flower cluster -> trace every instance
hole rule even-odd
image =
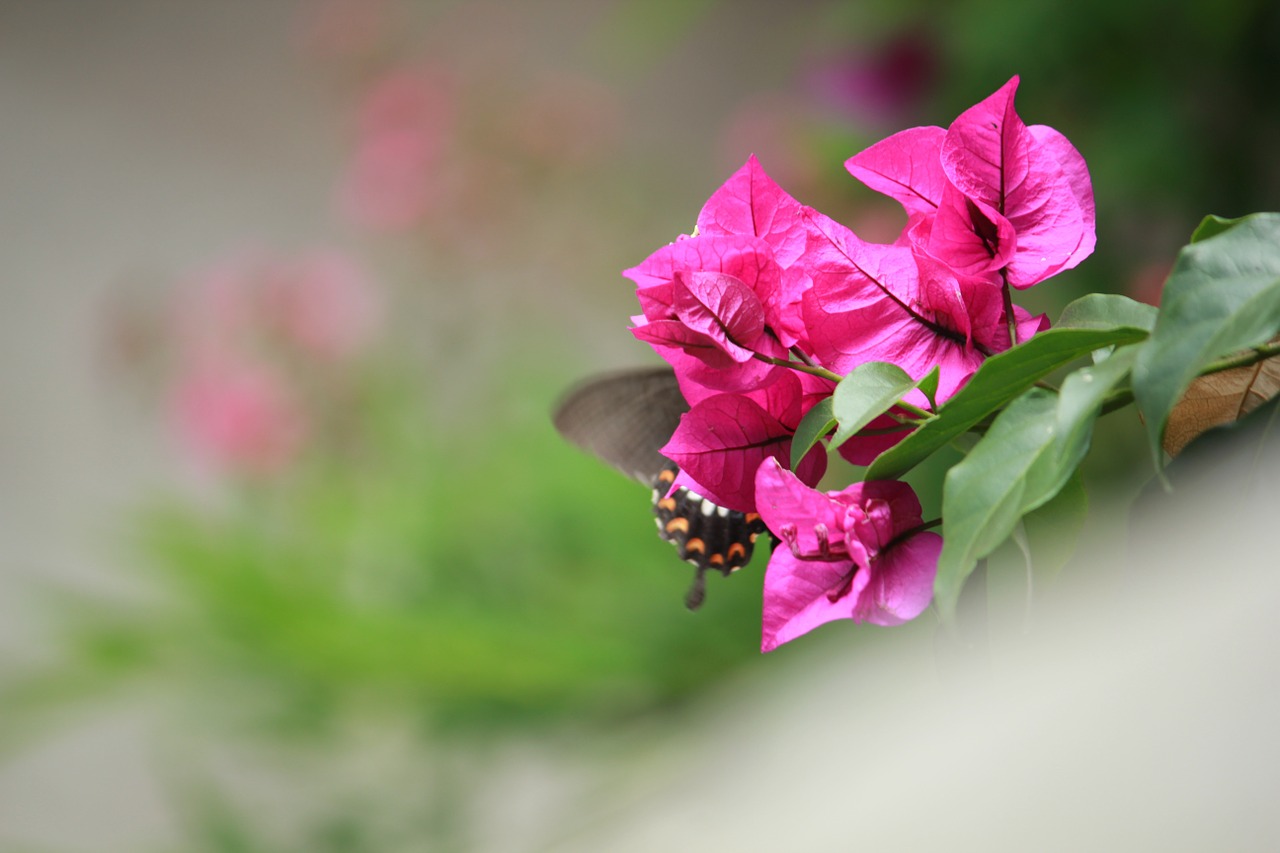
[[[938,370],[935,393],[913,392],[905,402],[916,409],[939,406],[958,390],[986,358],[1026,339],[1049,324],[1012,304],[1011,290],[1027,288],[1081,262],[1094,247],[1094,205],[1085,161],[1064,136],[1049,127],[1025,125],[1014,110],[1017,77],[961,115],[948,128],[922,127],[899,132],[847,160],[846,167],[860,182],[901,202],[908,221],[893,244],[874,244],[785,193],[753,157],[706,201],[694,233],[660,249],[624,274],[634,281],[641,308],[631,331],[672,365],[690,409],[662,453],[681,466],[680,484],[735,510],[759,512],[785,547],[776,549],[766,574],[764,646],[766,650],[834,618],[894,625],[918,615],[928,604],[941,541],[921,530],[920,507],[908,485],[865,482],[826,496],[812,490],[826,470],[825,447],[816,445],[789,474],[791,439],[804,413],[832,393],[839,379],[866,361],[896,364],[915,380]],[[911,431],[911,413],[899,407],[882,416],[837,449],[853,464],[866,464]]]

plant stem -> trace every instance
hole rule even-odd
[[[920,408],[903,400],[899,400],[894,405],[899,408],[914,416],[917,421],[929,420],[935,417],[934,413],[928,411]]]
[[[1016,315],[1014,313],[1010,286],[1007,277],[1007,271],[1002,269],[1001,273],[1004,310],[1008,327],[1011,348],[1018,344]]]
[[[811,374],[838,383],[843,377],[827,369],[820,367],[768,356],[757,353],[753,356],[759,360],[772,364]]]
[[[943,520],[939,517],[922,523],[911,528],[894,537],[891,541],[880,550],[886,551],[898,543],[916,534],[941,525]]]
[[[803,363],[810,366],[815,366],[813,360],[807,355],[797,346],[792,346],[789,351],[793,355]]]
[[[1253,347],[1241,354],[1212,362],[1201,371],[1199,376],[1204,376],[1238,367],[1248,366],[1280,354],[1280,343],[1269,343],[1269,344]]]

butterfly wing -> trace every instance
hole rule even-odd
[[[689,609],[696,610],[705,598],[705,572],[713,570],[728,575],[749,562],[757,537],[767,529],[757,514],[728,510],[683,487],[670,490],[679,468],[659,452],[679,424],[680,417],[689,408],[680,391],[673,372],[668,367],[617,372],[590,379],[570,391],[558,405],[552,418],[558,431],[572,443],[606,461],[625,474],[653,488],[653,505],[660,537],[675,546],[681,558],[695,566],[696,575],[684,601]]]
[[[553,418],[556,428],[564,438],[615,467],[628,477],[649,485],[670,462],[658,452],[676,430],[681,416],[689,407],[681,393],[674,374],[668,367],[615,372],[592,378],[570,390],[557,406]]]

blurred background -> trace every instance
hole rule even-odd
[[[282,0],[276,3],[23,2],[0,2],[0,269],[6,299],[0,334],[0,849],[19,851],[299,851],[703,849],[843,849],[848,839],[1007,840],[1109,841],[1126,850],[1156,836],[1194,850],[1229,824],[1247,849],[1265,848],[1267,742],[1235,751],[1276,709],[1276,677],[1239,650],[1275,648],[1264,626],[1269,555],[1235,539],[1239,576],[1204,586],[1130,544],[1122,510],[1151,477],[1134,415],[1108,418],[1086,470],[1092,505],[1082,546],[1035,599],[1061,618],[1030,619],[1025,573],[991,571],[992,666],[974,671],[929,617],[892,632],[837,623],[763,658],[758,652],[761,561],[710,590],[696,616],[680,604],[690,575],[652,531],[646,491],[558,441],[547,412],[575,379],[654,358],[625,332],[634,299],[620,272],[692,226],[701,204],[752,152],[790,193],[874,239],[893,239],[902,216],[843,171],[846,157],[905,126],[943,124],[1018,73],[1020,115],[1066,133],[1090,164],[1099,211],[1096,256],[1023,300],[1052,316],[1075,296],[1100,289],[1154,302],[1174,255],[1204,214],[1235,216],[1280,205],[1280,8],[1262,0],[1217,3],[801,2]],[[1095,774],[1119,754],[1162,778],[1144,801],[1107,805],[1106,793],[1150,785],[1147,775]],[[995,801],[1019,804],[1018,821],[959,804],[978,776]],[[1132,607],[1152,569],[1160,606]],[[1033,769],[1028,744],[1057,746]],[[974,698],[973,679],[1008,701]]]

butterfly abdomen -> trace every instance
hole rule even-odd
[[[670,491],[679,468],[670,462],[654,479],[653,504],[659,536],[675,546],[681,559],[695,566],[697,570],[694,581],[686,597],[686,606],[696,610],[704,598],[704,573],[712,569],[726,576],[747,564],[751,559],[757,537],[767,529],[758,514],[741,512],[718,505],[684,487]]]

